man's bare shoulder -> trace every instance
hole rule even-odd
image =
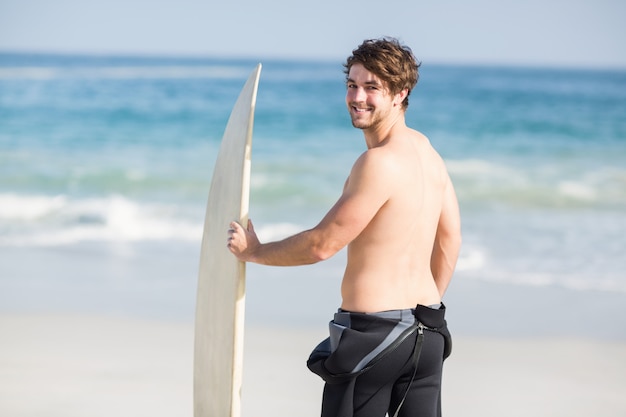
[[[382,174],[381,170],[385,172],[393,170],[396,161],[394,161],[395,155],[393,150],[386,146],[382,146],[366,150],[366,151],[361,154],[354,164],[353,168],[353,172],[361,172],[366,173],[370,171],[378,171],[377,174]]]
[[[430,151],[433,152],[438,155],[429,138],[423,133],[419,131],[411,129],[412,134],[412,138],[417,144]]]
[[[445,166],[445,162],[439,153],[432,144],[429,138],[424,134],[418,131],[414,130],[414,137],[418,145],[420,155],[423,162],[428,162],[435,168],[443,172],[441,174],[447,174],[447,170]]]
[[[432,145],[428,137],[419,131],[407,128],[402,134],[392,138],[386,143],[380,146],[369,149],[362,153],[353,165],[349,180],[358,178],[367,181],[371,181],[381,184],[397,182],[399,177],[413,177],[424,175],[424,168],[431,172],[437,171],[442,179],[448,175],[443,159]]]
[[[359,193],[376,194],[375,200],[385,201],[388,197],[395,180],[399,174],[398,169],[398,165],[389,151],[381,148],[373,148],[363,152],[355,162],[344,187],[344,192],[353,193]]]

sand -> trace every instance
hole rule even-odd
[[[97,316],[0,314],[0,415],[9,417],[56,416],[63,417],[192,416],[192,381],[193,327],[191,323],[155,321]],[[625,416],[626,411],[626,342],[536,338],[513,339],[455,337],[453,356],[444,364],[444,416]],[[250,325],[246,330],[243,406],[243,417],[318,416],[322,381],[306,369],[305,361],[311,349],[323,336],[324,329],[263,328]]]

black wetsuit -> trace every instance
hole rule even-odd
[[[357,313],[340,310],[330,324],[330,337],[318,345],[311,355],[307,363],[310,369],[325,380],[321,417],[384,417],[388,412],[390,417],[441,417],[441,381],[443,360],[451,353],[451,339],[444,319],[445,305],[436,309],[419,305],[415,309],[397,310],[375,313]]]

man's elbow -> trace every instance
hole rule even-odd
[[[311,247],[311,257],[314,263],[327,260],[336,254],[341,248],[341,246],[335,245],[329,242],[321,242],[316,244]]]
[[[437,237],[435,242],[435,246],[438,246],[443,253],[445,253],[447,257],[454,259],[455,264],[457,259],[460,252],[462,241],[462,236],[460,230],[456,231],[450,231],[446,233],[440,233]]]
[[[462,239],[462,235],[460,226],[455,227],[441,228],[437,229],[437,239],[448,242],[449,244],[456,245],[461,245]]]
[[[311,253],[311,257],[312,263],[315,263],[327,260],[328,259],[333,256],[336,252],[331,250],[327,248],[319,247],[313,247]]]

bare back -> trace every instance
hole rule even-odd
[[[371,312],[414,307],[417,303],[426,305],[440,303],[441,297],[431,271],[431,256],[449,177],[442,160],[425,136],[407,127],[379,147],[369,150],[361,157],[372,158],[380,173],[375,178],[376,186],[387,191],[387,199],[364,229],[348,246],[348,260],[342,284],[342,308],[352,311]],[[354,169],[345,187],[350,187],[355,171]]]

